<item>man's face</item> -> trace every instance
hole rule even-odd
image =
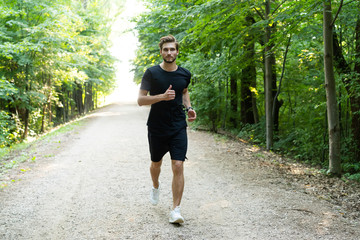
[[[176,58],[179,53],[176,49],[176,44],[172,42],[170,43],[164,43],[161,50],[160,49],[160,53],[164,61],[164,62],[169,63],[173,63],[176,59]]]

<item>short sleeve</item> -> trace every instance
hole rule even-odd
[[[191,74],[189,74],[189,76],[186,87],[187,89],[189,85],[191,80]]]
[[[192,76],[189,70],[188,70],[184,68],[183,68],[187,76],[187,80],[186,78],[187,81],[185,89],[186,87],[187,89],[189,85],[191,80],[191,76]]]
[[[140,89],[150,91],[151,89],[151,81],[152,75],[150,70],[148,69],[147,69],[144,74],[142,78],[141,85],[140,84]]]

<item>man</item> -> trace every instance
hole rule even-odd
[[[191,77],[191,73],[186,69],[181,67],[176,64],[176,58],[179,53],[179,44],[171,34],[161,38],[159,43],[160,53],[163,59],[161,64],[148,68],[143,76],[138,97],[138,103],[140,106],[145,105],[151,105],[150,111],[147,123],[148,127],[148,137],[151,159],[150,172],[153,184],[150,196],[150,200],[153,205],[157,205],[159,200],[160,188],[159,176],[160,174],[163,156],[168,152],[170,153],[173,176],[172,185],[173,204],[169,219],[169,223],[183,223],[185,219],[181,216],[180,207],[184,186],[184,162],[186,157],[187,147],[186,119],[185,112],[186,110],[190,122],[196,120],[196,113],[191,105],[188,89]]]

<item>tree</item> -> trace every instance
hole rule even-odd
[[[329,172],[335,174],[341,174],[340,144],[340,128],[338,112],[338,107],[336,95],[336,86],[334,74],[333,61],[333,22],[332,15],[331,0],[324,0],[323,5],[323,28],[324,50],[324,62],[325,84],[327,100],[328,131],[329,133]]]
[[[272,55],[271,51],[272,51],[270,43],[271,37],[271,29],[269,22],[265,29],[265,51],[264,55],[265,59],[264,63],[265,63],[265,98],[266,120],[266,146],[267,150],[271,149],[273,145],[273,134],[274,120],[272,112],[273,107],[272,86],[273,88],[272,79],[272,73],[273,69],[272,64]],[[266,0],[265,4],[265,20],[269,20],[270,10],[270,0]]]
[[[24,140],[28,134],[35,135],[53,126],[66,121],[80,114],[93,110],[97,104],[98,95],[105,95],[110,93],[114,87],[115,77],[114,59],[108,49],[110,45],[109,38],[111,23],[119,10],[122,0],[71,1],[67,0],[52,1],[44,0],[15,1],[5,0],[0,3],[0,77],[7,83],[5,92],[12,97],[0,98],[0,106],[1,116],[7,119],[9,128],[4,130],[2,135],[13,136],[10,142],[0,137],[0,145],[7,144],[19,140],[20,134]],[[109,15],[110,9],[115,3],[116,7],[114,11]],[[86,10],[82,7],[86,1]],[[9,124],[16,121],[16,124]]]

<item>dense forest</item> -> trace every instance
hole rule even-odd
[[[134,81],[139,83],[146,68],[161,61],[157,44],[160,37],[169,34],[174,35],[180,43],[180,54],[178,58],[178,64],[189,69],[192,73],[192,82],[189,88],[193,105],[198,114],[197,124],[193,127],[204,128],[216,132],[225,131],[252,143],[322,168],[333,174],[345,173],[346,177],[360,180],[360,2],[356,0],[298,0],[294,1],[280,0],[199,0],[195,1],[183,0],[145,0],[146,11],[135,19],[140,44],[133,62],[135,75]]]
[[[114,87],[115,77],[114,58],[109,51],[110,44],[109,37],[113,21],[121,9],[123,1],[99,0],[80,0],[76,1],[66,0],[2,0],[0,4],[0,141],[0,147],[9,146],[24,139],[29,136],[35,136],[57,125],[68,121],[96,108],[103,96],[111,92]]]

